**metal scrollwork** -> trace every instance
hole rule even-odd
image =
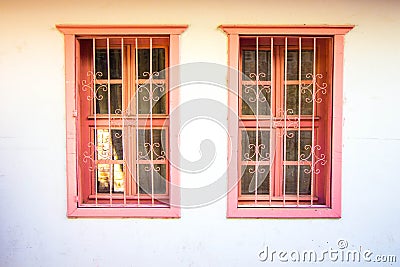
[[[319,164],[324,166],[327,162],[326,157],[326,155],[322,153],[319,155],[317,155],[317,152],[321,150],[321,146],[316,144],[313,148],[311,145],[307,145],[303,148],[305,148],[305,150],[310,150],[310,151],[309,155],[301,154],[299,158],[299,161],[312,161],[314,156],[314,164],[310,169],[306,169],[305,168],[304,173],[309,174],[313,172],[313,173],[318,174],[320,173],[320,170],[317,165]]]
[[[258,88],[254,89],[253,87],[257,84],[252,84],[250,85],[244,85],[244,91],[246,94],[250,94],[250,93],[254,94],[254,98],[253,96],[249,97],[248,101],[252,103],[257,102],[263,103],[267,102],[267,98],[266,98],[265,94],[269,94],[271,91],[271,86],[269,85],[258,85]],[[256,73],[251,73],[250,72],[249,77],[254,79],[259,80],[260,77],[266,77],[265,73],[254,74]]]
[[[160,172],[161,168],[159,166],[155,167],[154,164],[150,164],[150,166],[143,167],[145,168],[143,169],[147,172],[153,171],[157,172]]]
[[[99,91],[107,92],[108,91],[108,87],[104,84],[99,85],[96,89],[95,84],[95,80],[100,78],[104,75],[103,74],[102,72],[98,72],[94,73],[92,71],[88,71],[87,74],[88,79],[84,80],[82,80],[82,91],[87,92],[87,91],[91,92],[94,96],[88,95],[86,99],[90,101],[94,99],[99,100],[99,101],[103,99],[103,96],[98,94]]]
[[[311,102],[320,103],[322,102],[322,97],[318,95],[322,94],[326,95],[328,85],[324,81],[321,85],[317,80],[321,80],[324,76],[322,74],[318,74],[314,75],[310,73],[308,73],[307,75],[306,73],[306,78],[312,78],[312,83],[310,84],[303,84],[301,87],[301,93],[304,94],[308,93],[311,95],[311,99],[310,97],[305,98],[306,103],[313,103]],[[316,89],[313,89],[313,85],[315,85]]]
[[[92,165],[88,167],[89,172],[90,171],[94,171],[95,168],[93,168],[94,162],[95,162],[93,158],[90,153],[91,152],[85,151],[83,153],[83,160],[82,158],[83,163]],[[94,143],[89,141],[88,146],[89,149],[93,147],[94,145]]]
[[[138,153],[138,159],[141,160],[147,160],[151,157],[151,153],[153,153],[154,156],[155,154],[155,158],[152,159],[155,160],[164,160],[166,159],[166,155],[165,151],[162,150],[159,155],[158,153],[157,155],[156,149],[161,147],[160,143],[152,143],[154,144],[148,143],[147,142],[143,144],[146,149],[146,153],[144,154],[141,152]]]
[[[269,161],[270,159],[270,155],[268,152],[264,153],[263,153],[260,151],[266,148],[265,144],[259,144],[258,146],[255,144],[249,144],[248,146],[249,150],[255,149],[253,153],[249,152],[248,152],[244,154],[244,159],[247,161],[253,161],[253,158],[258,156],[258,159],[262,161]]]

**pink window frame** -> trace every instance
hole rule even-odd
[[[115,207],[111,208],[99,207],[94,208],[78,206],[79,198],[77,189],[78,187],[78,150],[79,142],[76,113],[77,109],[77,91],[76,74],[77,70],[76,37],[82,35],[144,35],[165,35],[169,36],[169,67],[179,65],[179,37],[186,29],[188,25],[56,25],[57,29],[64,34],[65,58],[65,90],[66,112],[66,163],[67,185],[67,216],[71,218],[82,217],[134,217],[157,218],[180,218],[180,192],[179,188],[180,180],[178,169],[170,165],[170,184],[173,184],[170,190],[170,203],[174,203],[168,207],[142,207],[138,208],[126,207]],[[174,73],[173,81],[175,90],[171,90],[169,94],[169,110],[175,109],[179,103],[179,89],[177,88],[179,77]],[[179,124],[175,121],[170,123],[170,128],[169,143],[175,147],[178,143]],[[173,162],[178,160],[178,153],[171,153],[170,158]],[[180,119],[175,116],[175,120]],[[171,151],[177,151],[172,148]]]
[[[332,136],[331,140],[332,144],[331,153],[331,175],[330,200],[326,207],[299,208],[295,207],[270,208],[254,207],[238,207],[239,186],[238,179],[240,178],[238,172],[238,150],[239,132],[238,117],[239,113],[238,108],[239,76],[233,72],[228,72],[228,86],[230,90],[228,97],[228,106],[236,112],[229,112],[228,123],[228,130],[230,135],[230,139],[228,147],[228,184],[227,205],[227,218],[341,218],[341,180],[342,158],[342,122],[343,116],[342,112],[343,98],[343,67],[344,35],[352,29],[355,25],[339,25],[331,26],[319,25],[309,26],[305,25],[277,26],[269,26],[257,25],[253,26],[245,25],[221,25],[220,28],[228,35],[228,64],[231,69],[239,70],[240,44],[239,46],[240,35],[283,35],[287,36],[294,35],[333,36],[333,47],[332,108]]]

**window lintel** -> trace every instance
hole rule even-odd
[[[87,34],[96,35],[112,35],[118,34],[122,35],[149,34],[174,34],[178,35],[182,33],[187,29],[188,25],[86,25],[64,24],[59,24],[55,26],[58,30],[64,34],[68,34],[81,35]]]
[[[292,34],[317,35],[343,35],[345,34],[355,27],[355,25],[231,25],[225,24],[227,25],[220,25],[219,28],[223,30],[227,35],[234,34],[271,34],[288,35]]]

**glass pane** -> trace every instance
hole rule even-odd
[[[258,158],[258,161],[268,161],[270,156],[269,154],[270,144],[270,131],[258,131],[258,150],[256,147],[256,130],[242,130],[242,161],[256,161]]]
[[[151,140],[151,131],[148,129],[138,129],[138,148],[139,146],[138,158],[144,160],[151,160],[151,152],[153,152],[153,160],[162,160],[166,159],[166,151],[165,146],[166,148],[165,130],[157,129],[153,129],[152,143]]]
[[[110,182],[109,184],[110,178],[110,164],[98,164],[97,167],[97,192],[100,193],[109,193],[110,191]]]
[[[286,179],[285,190],[286,194],[291,195],[297,195],[297,190],[298,178],[301,179],[300,180],[299,185],[299,194],[302,195],[310,195],[311,193],[311,181],[310,166],[305,166],[303,165],[299,167],[300,170],[299,177],[298,176],[298,166],[294,165],[290,165],[292,166],[285,166],[286,168]]]
[[[112,192],[115,193],[124,192],[124,169],[122,164],[97,164],[97,193],[110,193],[110,181],[112,181]]]
[[[166,68],[165,55],[165,49],[163,48],[153,48],[152,51],[152,72],[158,72],[160,76],[155,76],[152,78],[157,79],[165,79],[165,71],[162,71]],[[149,79],[149,75],[145,74],[150,72],[150,49],[138,49],[138,78],[141,79]]]
[[[110,67],[110,79],[122,79],[122,68],[121,49],[109,49]],[[96,73],[101,72],[102,76],[97,76],[98,79],[108,79],[108,69],[107,62],[108,64],[107,55],[107,49],[96,49],[95,56]]]
[[[96,138],[97,146],[97,160],[105,160],[109,159],[116,160],[123,160],[123,153],[122,134],[122,130],[114,129],[111,130],[111,136],[109,129],[97,129],[97,134]]]
[[[96,113],[99,114],[108,114],[108,104],[109,106],[108,99],[108,86],[107,84],[103,84],[101,85],[97,84],[96,87]],[[110,106],[111,110],[110,114],[116,114],[121,113],[122,109],[122,85],[120,84],[111,84],[110,87]]]
[[[257,79],[252,75],[257,74],[256,63],[257,65],[256,56],[256,50],[242,50],[242,60],[243,80],[255,80]],[[271,52],[264,50],[258,50],[258,63],[259,81],[271,81]]]
[[[298,131],[289,131],[287,132],[286,143],[286,160],[289,161],[297,161],[299,160],[298,149]],[[310,149],[312,142],[312,131],[308,130],[304,130],[300,131],[300,154],[301,158],[307,158],[311,151]],[[310,147],[305,147],[308,146]]]
[[[120,130],[112,129],[111,131],[113,155],[113,160],[123,160],[123,149],[122,134],[122,130]]]
[[[142,194],[147,194],[151,195],[152,191],[152,173],[153,175],[153,194],[166,194],[166,164],[154,164],[153,167],[149,164],[139,164],[139,182],[139,192]]]
[[[265,194],[269,194],[269,181],[270,177],[269,170],[269,165],[259,165],[257,173],[257,180],[256,177],[255,170],[256,166],[252,165],[243,165],[241,169],[242,173],[241,180],[241,194],[246,195],[255,195],[255,189],[257,184],[257,195]]]
[[[286,106],[287,110],[291,110],[287,114],[294,115],[298,115],[299,113],[299,93],[301,93],[301,115],[312,115],[313,110],[312,95],[312,85],[308,85],[310,90],[306,89],[303,85],[304,90],[299,90],[299,86],[297,85],[288,85],[286,87],[286,91],[287,99]]]
[[[165,84],[157,84],[153,83],[150,89],[150,85],[151,84],[141,84],[138,89],[138,95],[137,93],[138,100],[138,104],[139,114],[150,114],[150,105],[152,105],[152,114],[166,114],[166,91]],[[152,97],[150,100],[150,90],[152,91]]]
[[[125,175],[124,171],[123,164],[113,164],[113,192],[124,192],[124,175]]]
[[[258,90],[256,85],[242,85],[242,115],[256,115],[254,114],[263,115],[270,115],[271,108],[270,106],[271,102],[271,98],[270,87],[266,85],[259,85]],[[258,96],[258,114],[257,111],[257,94]]]
[[[287,52],[287,80],[298,80],[299,69],[299,54],[298,50],[290,50],[288,51]],[[302,50],[301,55],[301,79],[304,80],[312,80],[312,77],[307,75],[308,74],[313,74],[313,50]]]

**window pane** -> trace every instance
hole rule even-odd
[[[269,165],[259,165],[258,167],[257,176],[255,171],[256,167],[255,165],[246,165],[241,168],[242,173],[241,180],[241,194],[246,195],[255,195],[256,185],[257,185],[257,195],[265,194],[269,194],[269,181],[270,177],[269,170]]]
[[[271,115],[271,110],[270,106],[271,102],[271,96],[270,87],[267,85],[259,85],[257,90],[257,85],[242,85],[242,115],[256,115],[254,114],[263,115]],[[257,111],[257,100],[258,102],[258,114]],[[258,94],[258,99],[257,97]]]
[[[243,50],[242,55],[242,71],[244,75],[242,79],[245,80],[256,80],[255,74],[257,74],[257,70],[256,68],[257,64],[256,57],[256,50]],[[258,53],[258,72],[260,81],[271,81],[271,51],[259,50]]]
[[[270,144],[270,131],[258,131],[258,149],[256,146],[256,130],[242,130],[242,161],[268,161],[270,156],[269,154]]]
[[[113,192],[124,192],[124,177],[125,173],[124,172],[123,164],[113,164]]]
[[[286,139],[286,160],[289,161],[297,161],[299,160],[298,151],[298,131],[288,131]],[[308,130],[303,130],[301,131],[300,132],[300,154],[301,158],[307,158],[311,151],[312,137],[312,131]]]
[[[152,114],[166,114],[166,91],[165,84],[159,84],[153,83],[151,87],[150,84],[143,84],[139,85],[137,96],[138,98],[138,106],[139,114],[150,114],[150,105],[152,105]]]
[[[123,153],[122,134],[122,130],[114,129],[111,130],[111,136],[109,129],[97,129],[97,134],[96,138],[97,146],[97,160],[123,160]]]
[[[310,195],[311,193],[311,183],[310,166],[299,166],[300,172],[298,175],[298,166],[294,165],[290,165],[292,166],[285,166],[286,168],[286,179],[285,190],[286,194],[292,195],[293,194],[297,195],[297,190],[298,178],[300,179],[299,186],[299,194],[302,195]]]
[[[165,49],[163,48],[153,48],[152,51],[152,72],[158,72],[160,76],[155,76],[152,78],[157,79],[165,79],[165,71],[162,71],[166,68],[165,59]],[[150,73],[150,49],[138,49],[138,78],[141,79],[149,79],[149,75],[145,73]]]
[[[153,166],[149,164],[139,164],[139,181],[137,181],[139,184],[139,192],[142,194],[147,194],[151,195],[152,191],[152,174],[153,176],[153,194],[166,194],[166,164],[154,164]]]
[[[121,49],[109,49],[110,67],[110,79],[122,79],[122,68]],[[108,67],[107,62],[108,64],[107,55],[107,49],[96,49],[95,57],[96,73],[101,72],[102,76],[97,76],[98,79],[108,79]]]
[[[299,52],[295,50],[290,50],[288,51],[287,52],[287,80],[298,80],[299,69]],[[313,77],[306,75],[309,74],[313,75],[313,50],[302,50],[301,55],[301,79],[304,80],[311,80],[312,78]]]
[[[96,87],[96,113],[99,114],[108,114],[108,104],[109,106],[108,99],[108,86],[107,84],[103,84],[101,85],[97,84]],[[120,84],[111,84],[110,87],[110,106],[111,110],[110,114],[117,114],[121,112],[122,110],[122,85]]]
[[[122,164],[98,164],[97,167],[96,178],[97,176],[97,193],[110,193],[110,183],[111,181],[112,191],[114,193],[124,192],[124,169]]]
[[[166,159],[166,151],[165,146],[166,148],[165,130],[157,129],[153,129],[152,142],[151,139],[151,133],[150,129],[138,129],[138,145],[139,147],[138,158],[144,160],[151,160],[151,152],[153,152],[153,160],[162,160]]]
[[[306,85],[309,86],[310,90],[304,88],[306,88],[304,85],[303,88],[305,90],[299,90],[299,86],[297,85],[287,85],[286,88],[286,94],[287,96],[286,109],[291,111],[287,113],[291,115],[298,115],[299,113],[299,93],[301,93],[301,115],[312,115],[313,110],[312,95],[312,85]]]

